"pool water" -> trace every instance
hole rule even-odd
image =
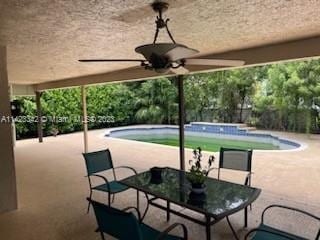
[[[197,136],[190,136],[186,135],[185,138],[185,147],[193,149],[200,146],[203,150],[208,151],[215,151],[213,152],[219,151],[221,147],[229,148],[246,149],[273,150],[279,150],[279,147],[269,143],[254,142],[250,141],[236,140],[225,139],[209,137]],[[179,146],[179,138],[177,134],[152,134],[148,135],[131,135],[123,136],[120,138],[131,140],[160,144],[172,146]]]

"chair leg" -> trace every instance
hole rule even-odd
[[[167,214],[166,219],[168,223],[170,220],[170,203],[171,202],[167,201]]]
[[[139,206],[140,206],[139,196],[139,192],[137,189],[137,209],[140,210]]]
[[[101,232],[100,233],[102,240],[105,240],[104,234],[105,233]]]
[[[248,208],[247,206],[244,210],[244,227],[247,228],[248,224]]]
[[[112,201],[110,202],[114,203],[115,198],[115,194],[112,194]]]
[[[111,204],[111,195],[109,191],[108,193],[108,205],[110,208]]]
[[[251,178],[250,176],[249,183],[250,188],[251,186]],[[252,204],[248,205],[250,206],[250,211],[252,211]]]
[[[91,204],[92,203],[88,202],[87,213],[88,214],[90,210],[90,206]],[[92,197],[92,190],[90,190],[90,194],[89,199],[93,198]]]
[[[239,238],[236,233],[236,232],[233,227],[228,216],[226,217],[227,221],[227,222],[232,232],[235,239],[238,240],[239,240]]]
[[[206,233],[206,240],[211,240],[211,231],[210,220],[211,220],[210,216],[205,215],[205,219],[206,219],[205,223]]]
[[[141,221],[143,221],[148,211],[150,203],[149,197],[148,197],[147,193],[144,193],[146,198],[147,202],[146,208],[142,216]]]

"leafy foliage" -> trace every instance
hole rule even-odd
[[[136,92],[134,103],[137,110],[135,116],[138,121],[144,123],[167,123],[169,124],[177,122],[177,110],[178,106],[177,99],[177,91],[171,80],[165,78],[154,81],[146,81],[142,83],[140,88]]]
[[[210,73],[197,74],[186,76],[184,80],[185,94],[186,122],[197,121],[224,122],[228,123],[237,122],[245,122],[260,128],[301,132],[320,132],[320,60],[312,60],[240,69]],[[176,124],[178,120],[178,103],[177,88],[175,79],[162,78],[153,80],[92,86],[87,89],[88,114],[90,118],[89,129],[135,124],[139,123]],[[81,93],[79,88],[51,90],[44,92],[41,99],[43,114],[47,119],[44,124],[44,135],[51,135],[53,129],[57,129],[61,133],[66,133],[81,130],[82,126]],[[18,138],[36,136],[36,124],[32,122],[16,122]],[[32,117],[36,116],[35,100],[31,97],[16,97],[22,104],[23,115]],[[97,116],[112,121],[98,121]],[[59,121],[60,117],[65,117],[69,121]]]

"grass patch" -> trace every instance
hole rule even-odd
[[[211,151],[215,152],[219,151],[221,147],[229,148],[246,149],[274,150],[278,150],[278,147],[271,144],[255,142],[235,140],[212,138],[203,137],[189,136],[185,136],[185,147],[193,149],[199,146],[206,151]],[[179,140],[178,136],[174,135],[160,135],[158,136],[154,135],[150,136],[142,135],[132,135],[124,138],[126,139],[139,141],[159,144],[173,146],[179,146]]]

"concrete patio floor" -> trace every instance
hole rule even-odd
[[[81,154],[83,150],[83,137],[82,132],[54,137],[48,137],[44,139],[44,143],[40,144],[34,139],[18,141],[15,149],[19,205],[19,210],[0,215],[0,239],[15,240],[61,239],[88,240],[100,239],[99,234],[95,233],[96,224],[93,212],[86,214],[87,203],[85,199],[88,195],[88,186],[84,161]],[[309,146],[305,150],[289,152],[254,152],[253,159],[253,186],[263,189],[262,193],[249,212],[249,230],[259,223],[262,210],[269,204],[284,204],[303,209],[320,216],[320,136],[286,133],[276,133],[305,143]],[[89,151],[111,148],[115,166],[124,165],[132,166],[139,171],[146,170],[153,166],[164,166],[179,167],[178,148],[118,139],[103,138],[103,130],[89,131]],[[173,222],[181,222],[187,225],[190,235],[190,239],[205,239],[205,232],[203,227],[178,217],[173,216],[168,224],[165,219],[165,213],[161,210],[151,207],[145,220],[148,223],[158,229],[163,229]],[[267,221],[295,232],[314,232],[317,226],[305,218],[301,218],[293,214],[276,211]],[[232,239],[232,235],[225,220],[212,227],[212,239]],[[131,190],[116,196],[115,206],[120,208],[135,205],[135,191]],[[239,235],[243,237],[247,230],[243,228],[243,211],[231,216],[231,220]],[[242,176],[226,172],[225,178],[239,181]],[[107,202],[106,194],[96,193],[93,198]],[[141,194],[141,209],[144,209],[146,201]],[[187,151],[186,159],[191,158],[191,151]],[[129,172],[119,172],[120,176],[126,176]],[[216,177],[216,173],[211,173],[212,177]]]

